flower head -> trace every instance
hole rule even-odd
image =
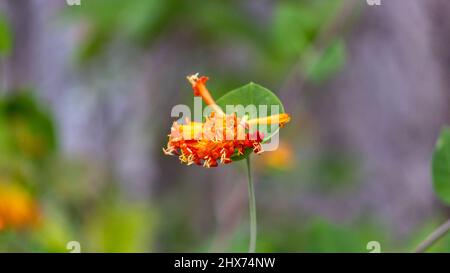
[[[0,231],[11,228],[12,229],[21,229],[33,226],[38,223],[39,218],[39,214],[36,203],[34,201],[24,190],[16,186],[10,185],[11,184],[0,183]]]
[[[276,123],[281,126],[290,121],[289,115],[283,114],[267,117],[249,120],[245,117],[241,118],[237,117],[236,114],[226,115],[220,107],[215,102],[205,85],[208,79],[204,76],[200,77],[196,74],[187,77],[188,81],[192,84],[195,96],[200,96],[212,110],[211,114],[207,117],[205,122],[194,122],[187,120],[184,125],[176,121],[173,123],[166,148],[162,148],[165,154],[178,156],[181,162],[189,165],[194,164],[201,165],[205,167],[217,167],[219,162],[225,164],[231,163],[234,155],[244,155],[248,150],[258,154],[262,152],[262,144],[264,137],[262,133],[258,131],[251,133],[248,131],[250,125],[261,124],[271,124]]]

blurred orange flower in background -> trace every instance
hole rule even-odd
[[[268,168],[282,171],[291,170],[297,164],[293,147],[287,143],[281,142],[277,149],[269,155],[262,155],[261,160],[257,161],[257,165],[264,169]]]
[[[10,184],[0,182],[0,231],[7,229],[15,229],[13,230],[24,229],[34,227],[39,223],[40,215],[37,203],[25,190],[20,187]]]

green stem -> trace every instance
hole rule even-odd
[[[250,227],[250,234],[249,253],[254,253],[256,248],[257,225],[256,208],[254,188],[254,187],[252,179],[251,169],[250,158],[250,154],[246,159],[247,164],[248,184],[249,205]]]
[[[440,226],[434,231],[416,248],[414,252],[418,253],[422,253],[429,249],[432,245],[445,236],[450,230],[450,220],[447,220],[445,223]]]

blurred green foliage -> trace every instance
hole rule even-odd
[[[156,225],[156,216],[154,211],[144,204],[135,204],[122,201],[106,204],[101,207],[90,217],[86,226],[86,237],[85,242],[91,251],[104,252],[148,252],[153,244]]]
[[[31,92],[23,91],[18,90],[16,95],[0,98],[0,154],[9,158],[16,155],[33,159],[40,160],[54,151],[56,147],[56,143],[55,130],[51,115],[48,111],[42,109],[36,102]]]
[[[22,230],[0,230],[0,252],[67,252],[66,245],[69,241],[80,241],[83,252],[114,252],[151,251],[156,219],[156,212],[148,202],[126,200],[117,189],[115,183],[105,183],[101,169],[84,162],[65,158],[58,150],[58,141],[54,119],[48,108],[35,97],[31,91],[15,90],[0,98],[0,183],[12,183],[20,186],[30,193],[38,204],[42,219],[37,226]]]
[[[259,232],[257,250],[259,252],[311,252],[315,253],[326,252],[370,252],[367,248],[367,243],[374,241],[378,241],[382,247],[382,251],[392,251],[393,244],[392,239],[386,234],[385,229],[366,221],[351,225],[345,224],[336,224],[322,218],[316,218],[301,222],[291,221],[287,221],[279,223],[271,223],[263,221]],[[248,240],[248,230],[242,226],[234,236],[230,244],[230,251],[246,251]]]
[[[305,68],[307,76],[313,81],[317,83],[323,82],[332,75],[336,74],[340,68],[344,66],[345,62],[346,54],[345,45],[343,40],[338,39],[331,44],[323,53],[317,57],[312,61],[306,62]]]
[[[432,162],[432,173],[434,188],[440,200],[444,202],[448,205],[450,204],[450,128],[444,128],[441,133],[437,142],[434,152]]]
[[[87,26],[86,37],[80,47],[78,55],[81,62],[85,62],[101,54],[107,46],[117,40],[125,40],[144,48],[151,46],[160,37],[173,33],[182,32],[191,36],[195,47],[204,47],[213,46],[217,48],[225,47],[230,43],[241,43],[252,49],[256,72],[256,77],[280,80],[299,62],[304,73],[316,82],[326,80],[345,64],[345,45],[337,35],[321,46],[324,50],[318,50],[316,43],[326,26],[333,20],[342,4],[342,0],[328,1],[309,0],[305,1],[276,1],[270,18],[256,18],[242,1],[230,0],[205,1],[199,0],[186,1],[180,0],[133,0],[129,1],[113,0],[98,0],[84,3],[78,8],[67,9],[68,17],[74,20],[82,20]]]
[[[11,50],[13,45],[13,40],[12,33],[10,29],[10,27],[6,19],[2,13],[0,13],[0,57],[7,55]]]
[[[348,190],[350,186],[354,186],[359,181],[361,176],[359,172],[361,168],[359,162],[355,156],[349,155],[342,151],[338,152],[333,152],[329,151],[325,153],[317,160],[312,160],[312,164],[315,165],[311,167],[312,175],[315,177],[313,186],[319,188],[323,191],[327,192],[334,191],[341,191]]]

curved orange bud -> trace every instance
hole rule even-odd
[[[209,79],[208,77],[204,76],[198,77],[198,73],[193,75],[187,76],[188,81],[190,82],[194,91],[194,95],[202,97],[206,104],[212,108],[215,112],[221,115],[225,114],[222,110],[215,102],[210,93],[206,87],[206,83]]]

